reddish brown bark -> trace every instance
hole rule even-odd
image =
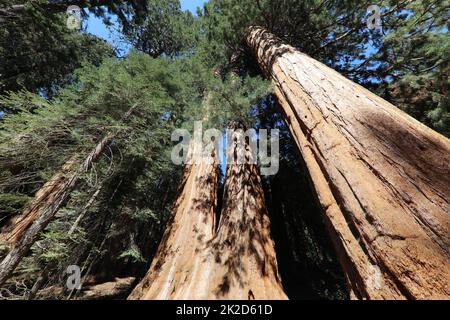
[[[186,165],[180,187],[178,196],[175,203],[171,218],[167,226],[164,236],[147,274],[127,299],[142,299],[146,300],[153,299],[196,299],[198,294],[204,291],[197,286],[206,285],[208,279],[203,279],[203,275],[208,271],[200,268],[202,263],[199,253],[206,249],[208,243],[214,235],[216,201],[218,178],[218,163],[216,157],[211,160],[203,157],[199,151],[200,146],[192,143],[189,150],[188,161],[192,163]],[[188,283],[197,285],[196,289],[192,288]]]
[[[247,34],[247,43],[254,52],[261,68],[273,82],[278,101],[303,159],[321,207],[342,266],[348,279],[349,288],[354,298],[385,299],[401,299],[448,298],[450,294],[450,260],[449,256],[450,240],[450,141],[407,115],[386,101],[344,77],[321,63],[285,44],[262,28],[250,27]]]
[[[218,173],[217,162],[212,165],[199,165],[187,166],[183,187],[175,207],[173,220],[170,222],[162,243],[147,275],[130,296],[130,299],[286,299],[278,273],[274,244],[270,236],[269,221],[265,207],[263,192],[256,165],[248,164],[232,164],[228,166],[226,178],[224,204],[217,232],[214,232],[214,211],[216,199]],[[247,145],[246,158],[251,156]],[[231,148],[236,149],[236,143]]]
[[[274,243],[270,235],[270,224],[264,200],[264,194],[256,164],[251,164],[252,155],[249,145],[242,143],[246,147],[243,151],[245,163],[239,163],[238,151],[239,147],[238,141],[244,139],[238,131],[228,152],[228,160],[222,212],[216,237],[212,241],[208,252],[205,256],[205,260],[209,262],[212,270],[209,285],[209,294],[207,298],[219,299],[270,300],[287,299],[282,286],[278,270]]]

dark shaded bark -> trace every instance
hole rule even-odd
[[[270,234],[270,223],[266,207],[261,181],[256,164],[252,164],[253,160],[250,145],[244,142],[245,138],[237,131],[233,136],[227,152],[227,168],[225,180],[223,204],[216,237],[211,241],[209,252],[205,254],[205,260],[212,264],[209,285],[209,295],[205,298],[212,299],[271,300],[287,299],[279,275],[274,242]],[[239,163],[239,153],[244,154],[245,163]]]
[[[228,164],[221,216],[217,231],[215,231],[215,213],[217,190],[218,170],[217,163],[204,166],[202,159],[197,159],[198,165],[187,166],[181,192],[176,204],[173,218],[170,222],[162,243],[147,275],[131,294],[128,299],[238,299],[242,300],[265,299],[286,299],[278,272],[274,244],[270,236],[270,225],[265,206],[264,196],[256,164]],[[247,144],[244,155],[247,160],[252,156]],[[237,142],[231,144],[231,155],[237,151]]]
[[[381,299],[385,298],[402,299],[449,298],[450,262],[449,256],[450,238],[450,141],[417,121],[371,92],[347,79],[335,71],[286,44],[262,28],[250,27],[247,34],[247,43],[254,53],[261,68],[274,84],[275,93],[304,162],[320,205],[341,264],[347,277],[349,289],[354,298]]]

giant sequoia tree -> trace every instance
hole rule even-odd
[[[301,298],[408,299],[449,298],[450,141],[433,130],[449,135],[448,88],[448,2],[444,0],[380,0],[382,30],[367,27],[369,1],[287,0],[208,0],[196,16],[181,10],[180,1],[88,1],[0,1],[0,152],[0,298],[86,298],[91,295],[133,299],[274,299]],[[212,145],[212,141],[191,141],[185,168],[171,162],[173,129],[191,129],[197,119],[203,119],[204,128],[280,128],[280,171],[273,176],[259,177],[259,163],[241,132],[227,138],[228,150],[200,153],[201,148]],[[96,38],[66,28],[64,13],[69,4],[83,8],[83,18],[93,14],[116,26],[133,50],[123,58],[114,57],[110,46]],[[80,265],[82,289],[66,289],[66,268],[70,265]],[[227,154],[226,163],[219,163],[222,153]],[[241,155],[248,163],[235,163]]]
[[[286,299],[279,276],[273,241],[270,235],[270,225],[264,200],[264,196],[256,165],[251,164],[252,151],[247,143],[246,145],[242,129],[227,137],[230,139],[228,150],[228,162],[222,209],[217,227],[215,223],[215,215],[217,187],[217,167],[216,152],[212,155],[194,149],[202,147],[194,144],[188,158],[194,164],[188,164],[185,175],[175,207],[175,211],[157,254],[147,275],[128,298],[131,299]],[[248,163],[238,162],[239,152]]]
[[[274,82],[276,95],[309,173],[320,203],[326,216],[333,239],[353,294],[360,298],[443,298],[449,295],[447,284],[450,279],[448,254],[449,206],[450,141],[419,123],[377,96],[346,79],[331,69],[285,44],[262,28],[253,27],[248,30],[247,42],[254,51],[261,67]],[[373,264],[380,269],[383,283],[381,289],[372,287],[367,282]]]
[[[141,219],[142,223],[151,219],[145,211],[151,209],[165,211],[170,202],[169,198],[174,188],[166,185],[168,171],[175,175],[174,169],[164,167],[171,158],[161,161],[169,144],[164,147],[164,140],[170,138],[170,128],[175,121],[161,116],[167,111],[179,112],[180,100],[175,98],[179,93],[176,79],[170,76],[172,67],[168,67],[164,60],[156,60],[143,55],[134,55],[121,62],[110,60],[99,69],[87,66],[82,76],[83,87],[71,87],[59,96],[59,103],[47,107],[55,112],[48,113],[35,105],[33,113],[24,112],[8,115],[2,124],[3,149],[2,160],[2,193],[11,197],[36,192],[35,197],[26,205],[18,223],[14,224],[14,212],[6,212],[2,220],[2,224],[12,221],[5,229],[5,237],[16,243],[4,262],[11,271],[37,239],[41,239],[44,228],[59,212],[81,197],[89,201],[89,194],[103,184],[102,192],[109,192],[112,200],[125,182],[125,178],[113,179],[123,170],[128,170],[127,175],[134,178],[136,184],[142,176],[156,185],[141,191],[135,190],[134,198],[139,204],[129,204],[134,208],[130,214],[130,225]],[[148,193],[152,187],[156,189],[163,188],[167,197],[147,202],[145,198],[139,199],[139,192]],[[32,102],[23,100],[23,95],[11,95],[7,103],[18,105],[19,101],[31,108]],[[40,158],[48,164],[52,163],[47,156],[57,158],[50,168],[44,168],[32,158]],[[140,255],[138,250],[125,247],[118,255]],[[46,177],[45,169],[54,173],[44,185],[39,182]],[[85,103],[80,109],[72,108],[81,100]],[[145,168],[146,161],[152,161],[155,167]],[[18,126],[25,129],[19,136],[16,132]],[[143,188],[128,186],[127,191]],[[34,175],[25,174],[29,170],[36,170]],[[43,152],[40,142],[44,143],[47,152]],[[182,99],[190,99],[186,91]],[[130,167],[139,172],[130,174]],[[137,111],[140,117],[130,117]],[[10,228],[14,231],[7,237]],[[16,262],[10,263],[13,255]],[[72,222],[80,224],[78,218]],[[131,242],[124,246],[135,246]],[[141,154],[142,150],[146,150],[146,155]],[[85,206],[82,199],[79,205]],[[29,147],[30,140],[34,148]]]
[[[209,155],[204,155],[202,151],[203,143],[191,142],[187,157],[186,165],[173,211],[157,253],[147,274],[141,282],[130,295],[128,299],[191,299],[200,298],[206,294],[200,287],[207,285],[208,281],[207,275],[210,270],[203,264],[202,257],[199,253],[206,249],[214,234],[215,227],[217,199],[217,189],[219,176],[217,154]]]

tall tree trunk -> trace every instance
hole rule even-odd
[[[206,160],[199,151],[200,145],[191,140],[188,153],[188,161],[185,167],[183,177],[175,204],[163,238],[147,274],[129,296],[129,300],[172,299],[183,298],[195,299],[197,292],[186,285],[194,276],[198,285],[207,285],[208,279],[202,278],[202,274],[206,274],[208,270],[198,269],[202,266],[201,259],[198,253],[204,250],[214,235],[216,202],[219,173],[217,159],[214,155],[213,161]]]
[[[262,28],[250,27],[247,33],[247,43],[255,54],[261,68],[273,82],[276,95],[288,125],[300,151],[323,212],[341,264],[348,279],[349,289],[355,298],[381,299],[386,298],[403,299],[446,298],[450,297],[450,216],[450,141],[412,118],[389,103],[319,62],[285,44]]]
[[[207,299],[275,300],[287,298],[282,286],[277,264],[274,243],[270,235],[270,224],[265,204],[263,191],[256,164],[252,164],[252,152],[241,132],[236,131],[228,148],[228,160],[221,216],[216,236],[211,243],[205,258],[211,266],[208,295],[203,297]],[[240,163],[238,154],[242,154],[246,163]]]
[[[199,165],[187,166],[181,192],[174,210],[174,216],[169,225],[157,254],[147,275],[131,294],[128,299],[286,299],[278,272],[274,246],[270,236],[268,216],[265,207],[263,192],[255,164],[232,164],[228,166],[225,189],[224,205],[217,232],[215,232],[215,212],[218,172],[217,163],[204,167],[200,158]],[[248,145],[245,154],[246,158],[251,157]],[[236,153],[237,143],[233,143],[231,149]]]
[[[39,207],[39,212],[33,213],[36,219],[27,219],[27,226],[21,229],[20,235],[16,235],[17,241],[9,253],[0,264],[0,285],[1,287],[37,239],[41,231],[43,231],[56,214],[60,208],[67,200],[72,192],[76,187],[82,175],[87,172],[102,154],[106,148],[114,139],[121,130],[116,130],[104,137],[90,152],[78,170],[67,175],[68,177],[61,181],[62,185],[57,188],[57,192],[52,196],[52,200]],[[123,117],[124,121],[128,118],[136,107],[134,104]]]

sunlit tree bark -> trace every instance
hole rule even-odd
[[[348,281],[349,288],[354,298],[381,299],[385,298],[404,299],[448,298],[450,294],[450,205],[450,140],[423,125],[389,103],[319,62],[289,46],[262,28],[250,27],[247,33],[247,43],[254,53],[261,68],[273,82],[277,99],[303,159],[319,202],[323,210],[326,222]]]
[[[286,299],[278,272],[274,244],[270,236],[270,225],[264,201],[264,196],[256,165],[252,164],[235,163],[229,164],[227,169],[224,200],[219,225],[215,233],[215,212],[218,172],[217,163],[205,165],[203,159],[198,159],[196,165],[187,166],[181,192],[177,200],[173,217],[169,224],[161,245],[149,271],[144,279],[130,295],[129,299],[270,299]],[[238,142],[232,142],[230,155],[237,154]],[[244,150],[245,159],[249,160],[251,153],[247,144]]]
[[[172,214],[160,245],[147,274],[130,295],[128,299],[134,300],[141,299],[145,300],[156,299],[160,300],[181,298],[194,299],[199,292],[204,292],[197,286],[206,286],[209,280],[203,276],[209,272],[203,266],[199,253],[206,249],[214,234],[217,189],[219,176],[219,171],[217,157],[204,157],[201,151],[201,144],[192,140],[189,149],[183,176]],[[195,283],[197,287],[195,291],[189,284]]]
[[[245,142],[242,132],[236,131],[227,151],[227,167],[222,211],[216,237],[212,241],[208,252],[205,257],[213,271],[210,276],[208,295],[204,298],[213,299],[270,300],[287,299],[282,286],[278,270],[274,243],[270,235],[270,223],[265,204],[263,191],[257,167],[253,160],[250,145]]]

